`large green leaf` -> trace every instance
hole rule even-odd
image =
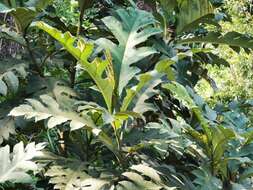
[[[158,93],[158,91],[154,89],[157,86],[162,82],[162,78],[167,72],[170,68],[170,65],[174,63],[173,61],[166,59],[161,61],[156,65],[156,66],[154,70],[146,73],[141,74],[137,76],[138,82],[138,84],[130,88],[126,89],[126,95],[123,101],[123,103],[121,107],[121,111],[126,111],[131,104],[133,104],[132,107],[133,111],[140,113],[143,113],[150,110],[155,110],[155,108],[152,103],[148,103],[144,101]]]
[[[15,9],[10,9],[1,11],[1,13],[7,13],[11,15],[15,20],[15,21],[17,28],[18,32],[23,33],[24,33],[27,28],[31,23],[36,16],[37,16],[37,12],[31,8],[19,7]]]
[[[117,85],[119,94],[121,94],[124,88],[129,82],[140,70],[132,64],[137,62],[150,55],[156,53],[155,49],[147,46],[140,46],[140,44],[146,42],[148,38],[152,36],[161,32],[161,31],[153,26],[157,22],[150,13],[130,7],[126,9],[118,9],[115,16],[109,16],[102,19],[104,23],[113,34],[119,43],[117,44],[107,39],[101,39],[97,40],[97,43],[102,46],[102,47],[111,51],[114,63],[113,66]]]
[[[209,32],[207,35],[203,36],[197,36],[184,39],[178,41],[178,43],[182,44],[195,43],[205,43],[218,44],[228,45],[232,47],[239,47],[252,49],[253,47],[253,37],[249,36],[250,35],[241,34],[237,32],[229,32],[225,34],[222,34],[218,32]]]
[[[54,189],[64,190],[81,189],[81,182],[88,178],[92,178],[87,174],[86,173],[87,167],[84,163],[78,162],[74,162],[70,164],[68,164],[68,163],[63,166],[59,165],[55,165],[51,166],[47,172],[44,175],[50,177],[49,183],[54,184]]]
[[[0,148],[0,163],[1,161],[0,170],[0,183],[5,183],[3,182],[10,181],[16,183],[24,183],[31,182],[32,180],[31,176],[26,173],[29,171],[36,171],[38,166],[34,163],[36,162],[31,161],[34,157],[38,156],[42,156],[42,152],[40,151],[44,148],[44,144],[39,144],[35,145],[35,143],[31,143],[29,144],[24,148],[23,142],[20,142],[14,146],[12,154],[10,151],[10,147],[7,145],[4,147]]]
[[[163,88],[168,89],[174,96],[176,98],[180,101],[192,111],[198,120],[202,127],[205,132],[205,135],[207,135],[208,141],[211,140],[211,132],[208,124],[206,119],[204,117],[202,111],[196,104],[189,94],[185,87],[178,83],[173,81],[174,82],[168,83],[163,85]]]
[[[117,155],[116,150],[112,141],[101,129],[97,128],[91,118],[87,115],[79,116],[79,114],[74,111],[71,107],[69,108],[64,107],[64,110],[60,107],[58,103],[51,97],[47,95],[41,95],[40,100],[31,99],[27,99],[27,103],[19,106],[15,108],[11,111],[9,115],[17,117],[20,116],[24,116],[28,119],[34,118],[35,122],[47,119],[47,124],[48,128],[52,128],[64,123],[70,120],[70,126],[71,130],[76,130],[84,127],[91,132],[96,136],[113,152]]]
[[[212,159],[213,165],[219,165],[221,164],[221,160],[223,156],[226,149],[227,149],[228,143],[231,139],[235,138],[235,134],[233,130],[228,128],[224,128],[224,127],[219,126],[217,127],[213,127],[211,128],[212,132]]]
[[[195,178],[194,183],[198,185],[197,190],[221,190],[222,188],[222,184],[221,180],[212,175],[208,169],[209,168],[200,168],[198,169],[193,171],[193,173],[196,177],[196,180]]]
[[[89,74],[95,82],[98,88],[102,94],[106,103],[108,110],[112,111],[111,110],[112,106],[112,99],[114,88],[114,81],[113,74],[110,68],[112,67],[111,59],[108,53],[106,55],[106,59],[103,60],[99,58],[94,59],[91,63],[89,60],[90,56],[94,49],[94,45],[90,43],[85,42],[82,38],[78,38],[74,37],[68,32],[64,34],[58,30],[42,22],[36,22],[36,26],[45,31],[58,41],[63,45],[63,47],[79,61],[81,65]],[[102,76],[106,72],[107,77]]]
[[[20,105],[20,106],[13,109],[10,113],[11,116],[24,116],[29,119],[34,118],[36,122],[42,120],[49,119],[47,123],[48,128],[52,128],[68,121],[72,121],[69,125],[76,130],[77,129],[84,127],[85,125],[90,129],[94,128],[95,126],[93,122],[88,116],[80,117],[70,108],[66,111],[61,110],[61,109],[58,103],[51,97],[47,95],[41,95],[40,97],[41,101],[40,101],[33,99],[27,99],[28,104]]]
[[[54,189],[67,190],[77,189],[86,190],[103,190],[107,189],[122,190],[141,190],[145,189],[150,190],[158,190],[162,189],[169,190],[173,190],[176,188],[172,188],[164,184],[160,172],[149,166],[144,164],[132,165],[127,171],[122,173],[118,176],[108,170],[102,169],[102,173],[97,176],[96,178],[89,174],[93,172],[92,166],[88,168],[88,163],[83,163],[79,161],[71,161],[70,163],[65,161],[65,162],[54,165],[54,163],[46,173],[46,176],[50,177],[49,183],[55,184]]]
[[[177,32],[179,33],[186,30],[190,27],[192,23],[197,22],[195,21],[200,19],[200,18],[213,12],[213,10],[209,1],[207,0],[183,0],[178,3],[179,11],[179,12],[177,15],[178,24],[177,27]]]
[[[168,152],[172,152],[176,155],[181,156],[185,153],[184,152],[191,144],[189,140],[185,138],[182,138],[184,134],[181,132],[190,127],[189,125],[179,123],[175,120],[170,119],[170,124],[168,122],[163,120],[159,121],[162,123],[151,122],[144,126],[142,130],[133,128],[126,136],[125,139],[125,143],[132,145],[128,152],[137,152],[140,150],[148,148],[154,150],[163,158],[167,157]],[[171,123],[172,127],[170,125]]]

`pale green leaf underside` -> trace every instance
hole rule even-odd
[[[66,109],[66,107],[62,110],[56,100],[51,97],[47,95],[41,95],[39,100],[31,99],[27,99],[27,103],[19,106],[15,108],[11,111],[9,115],[17,117],[19,116],[23,116],[28,119],[34,118],[36,122],[42,120],[47,120],[47,126],[50,128],[56,127],[58,125],[63,124],[69,120],[71,129],[71,130],[75,130],[79,129],[83,127],[91,132],[101,140],[109,149],[115,153],[116,150],[111,140],[103,131],[96,127],[92,119],[87,115],[80,116],[71,108]]]
[[[51,167],[50,168],[46,173],[45,175],[50,177],[50,179],[49,183],[54,184],[54,189],[65,190],[81,189],[81,181],[85,180],[86,179],[91,177],[85,173],[86,166],[81,163],[75,163],[75,165],[70,165],[73,167],[69,167],[68,165],[65,166],[55,165]]]
[[[6,117],[0,120],[0,143],[1,145],[4,139],[7,140],[8,140],[8,139],[10,135],[11,134],[15,134],[15,123],[13,119],[9,117]]]
[[[43,149],[44,145],[41,144],[35,145],[35,143],[31,143],[29,144],[24,148],[23,142],[20,142],[14,146],[13,153],[10,152],[10,148],[8,145],[4,147],[0,148],[0,179],[0,183],[3,183],[7,181],[10,181],[14,183],[26,183],[31,181],[32,180],[31,176],[26,173],[29,171],[35,171],[37,170],[37,166],[31,159],[35,157],[36,156],[41,156],[42,154],[41,150]]]
[[[28,74],[25,69],[26,69],[26,65],[24,64],[12,64],[4,60],[5,61],[0,62],[0,95],[6,96],[8,92],[9,91],[14,93],[18,91],[19,85],[19,78],[23,79],[27,77]]]
[[[174,190],[175,188],[168,187],[167,185],[163,184],[160,175],[158,171],[144,164],[134,165],[128,169],[130,170],[121,174],[121,176],[125,178],[121,180],[120,179],[117,183],[113,183],[114,177],[115,176],[111,176],[106,178],[94,178],[87,174],[88,169],[86,168],[85,164],[81,163],[75,163],[71,165],[66,164],[64,167],[59,165],[53,166],[46,172],[46,176],[51,176],[50,183],[55,184],[54,189],[65,190],[103,190],[107,189],[122,190],[158,190],[163,189],[170,190]],[[146,180],[143,176],[149,177],[152,180]]]

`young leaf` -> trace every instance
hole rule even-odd
[[[122,111],[126,111],[130,103],[134,103],[133,112],[143,113],[150,110],[155,110],[154,106],[150,103],[146,103],[145,100],[146,100],[157,93],[157,91],[153,89],[159,84],[162,82],[160,78],[163,76],[159,73],[155,71],[152,72],[146,73],[145,73],[138,76],[139,84],[129,89],[127,89],[127,94],[125,98],[124,99],[121,112]]]

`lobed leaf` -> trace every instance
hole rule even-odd
[[[4,147],[0,148],[0,163],[1,161],[0,170],[0,183],[4,183],[5,182],[10,181],[14,183],[24,183],[31,182],[32,179],[31,176],[26,172],[31,171],[36,171],[37,169],[37,165],[32,160],[33,158],[37,156],[41,156],[42,154],[41,150],[44,148],[44,144],[39,144],[35,145],[35,143],[32,143],[28,144],[25,148],[23,142],[20,142],[14,146],[13,151],[11,154],[9,144]]]
[[[107,39],[102,38],[97,40],[97,44],[111,51],[114,63],[113,67],[115,75],[116,85],[118,87],[118,91],[120,95],[125,87],[129,82],[140,70],[140,69],[132,65],[133,64],[152,54],[156,53],[156,50],[154,48],[146,46],[136,47],[141,44],[146,42],[148,38],[161,32],[160,29],[155,28],[156,21],[150,13],[130,7],[126,9],[118,9],[115,16],[110,16],[106,17],[102,20],[107,27],[112,33],[117,40],[119,44],[116,44],[111,41]]]

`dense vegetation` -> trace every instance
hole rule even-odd
[[[252,65],[253,38],[252,34],[252,2],[248,0],[169,0],[97,0],[2,0],[0,4],[0,166],[0,189],[14,189],[107,190],[246,190],[253,189],[253,151],[252,108],[253,104]]]

